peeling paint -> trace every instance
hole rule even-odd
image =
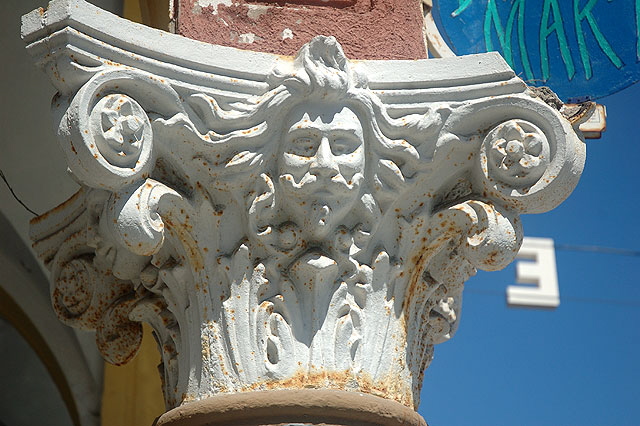
[[[256,20],[261,16],[265,14],[269,11],[270,7],[268,6],[252,4],[247,4],[246,6],[248,9],[247,16],[251,19]]]
[[[293,39],[294,36],[292,30],[289,28],[285,28],[282,32],[281,34],[282,40],[289,39]]]
[[[223,5],[228,7],[233,4],[233,0],[197,0],[193,7],[198,6],[202,9],[210,7],[212,8],[212,14],[217,16],[218,12],[218,6]]]
[[[244,44],[250,44],[254,43],[257,39],[259,39],[255,34],[251,33],[243,33],[245,34],[240,34],[238,37],[238,42]]]

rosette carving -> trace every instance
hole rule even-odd
[[[63,319],[65,323],[81,328],[90,328],[96,324],[99,319],[99,313],[95,311],[95,302],[93,309],[90,309],[94,295],[96,280],[96,273],[91,262],[91,258],[78,257],[64,264],[56,280],[56,284],[53,290],[52,297],[53,306],[59,318]]]
[[[577,183],[584,162],[585,148],[576,135],[570,123],[559,115],[556,110],[534,98],[522,96],[505,99],[485,99],[454,109],[444,129],[460,142],[467,141],[479,149],[470,152],[475,163],[470,180],[473,184],[473,191],[485,198],[495,199],[499,203],[519,213],[539,213],[553,209],[568,196]],[[475,117],[469,121],[464,117]]]
[[[99,324],[109,303],[129,291],[129,285],[110,275],[109,271],[100,270],[94,263],[95,255],[92,248],[86,245],[86,231],[81,231],[70,235],[59,249],[52,263],[52,285],[51,294],[54,310],[60,319],[71,326],[87,330],[94,330]]]
[[[56,98],[54,104],[60,119],[58,130],[60,145],[66,155],[70,170],[81,182],[91,187],[112,190],[117,190],[149,176],[154,166],[154,136],[147,109],[161,113],[175,113],[180,107],[177,93],[163,80],[158,79],[147,73],[131,69],[109,69],[93,76],[72,98],[68,107],[63,107],[67,100],[61,97]]]
[[[141,322],[135,322],[130,320],[130,314],[132,310],[137,302],[137,297],[133,294],[129,294],[121,297],[112,304],[106,311],[96,330],[96,342],[99,349],[105,360],[115,365],[121,365],[126,363],[134,357],[141,345],[143,334]]]
[[[146,113],[136,101],[123,94],[110,94],[101,99],[93,108],[90,115],[91,129],[96,144],[96,148],[100,155],[111,165],[120,168],[136,169],[137,165],[148,162],[151,151],[152,130]]]
[[[497,126],[489,132],[484,141],[481,153],[483,161],[486,161],[488,176],[493,178],[508,186],[520,189],[531,186],[541,178],[549,165],[551,153],[548,141],[544,133],[533,124],[522,120],[510,120]]]

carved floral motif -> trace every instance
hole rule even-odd
[[[531,123],[521,120],[509,120],[493,129],[487,136],[485,143],[490,146],[491,173],[498,179],[515,187],[526,187],[538,181],[544,173],[549,163],[550,155],[550,147],[543,132]]]

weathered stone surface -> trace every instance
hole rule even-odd
[[[36,11],[24,18],[23,33],[29,50],[60,91],[52,103],[60,144],[72,173],[84,187],[72,199],[32,222],[35,247],[51,269],[54,306],[61,320],[74,327],[97,329],[98,346],[108,361],[122,364],[135,355],[141,334],[139,322],[150,322],[162,352],[164,388],[167,408],[218,395],[261,390],[315,388],[374,394],[416,408],[424,371],[432,359],[434,345],[451,338],[459,323],[463,284],[477,269],[501,269],[513,259],[523,238],[519,214],[548,211],[567,197],[577,183],[584,161],[584,146],[570,123],[558,111],[533,96],[497,54],[415,61],[349,61],[333,37],[316,37],[293,58],[209,45],[133,24],[77,0],[53,1],[48,11]]]

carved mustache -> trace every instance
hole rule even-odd
[[[306,194],[310,194],[322,192],[328,192],[337,195],[345,194],[359,187],[364,175],[360,173],[355,174],[349,183],[341,174],[337,174],[330,178],[320,176],[307,172],[297,183],[292,174],[285,174],[280,176],[280,182],[285,182],[294,188]]]

